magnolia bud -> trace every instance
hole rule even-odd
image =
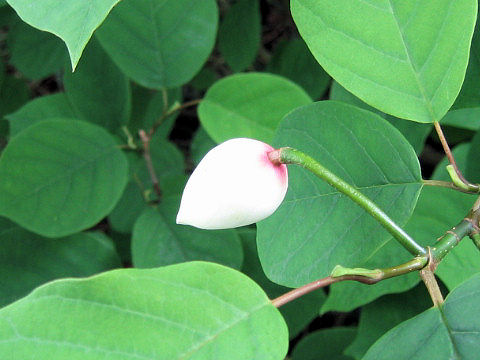
[[[211,149],[201,161],[189,179],[184,190],[176,222],[180,224],[190,225],[204,229],[221,229],[239,227],[257,222],[271,215],[278,207],[284,199],[288,185],[287,167],[283,164],[275,164],[270,161],[268,154],[274,150],[271,146],[256,140],[245,138],[238,138],[229,140]]]

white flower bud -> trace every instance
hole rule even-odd
[[[288,185],[287,167],[283,164],[275,164],[270,161],[268,153],[274,150],[271,146],[256,140],[245,138],[238,138],[226,141],[209,151],[199,164],[188,181],[184,190],[176,222],[180,224],[190,225],[204,229],[221,229],[239,227],[257,222],[271,215],[278,207],[284,199]]]

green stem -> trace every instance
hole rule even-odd
[[[300,151],[295,149],[285,147],[269,153],[270,160],[275,163],[292,164],[300,165],[310,171],[336,189],[347,196],[379,222],[391,235],[413,255],[427,255],[427,250],[421,246],[412,238],[372,201],[352,186],[331,172],[320,164],[314,159]]]
[[[435,246],[431,247],[431,251],[432,261],[437,264],[466,236],[470,234],[474,228],[472,223],[470,219],[463,219],[461,222],[450,230],[446,232],[446,234],[440,238]]]
[[[478,191],[463,187],[459,187],[452,182],[437,180],[430,180],[424,179],[422,181],[424,185],[431,186],[442,187],[451,189],[465,193],[472,194],[476,194],[479,192]]]

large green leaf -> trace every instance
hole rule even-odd
[[[316,360],[320,359],[337,360],[348,360],[352,359],[351,357],[343,354],[343,352],[347,346],[351,343],[355,336],[357,328],[352,327],[335,327],[333,328],[320,330],[307,335],[306,337],[302,338],[292,353],[292,360]]]
[[[288,335],[286,326],[280,314],[260,288],[243,274],[216,264],[195,262],[154,269],[128,269],[116,270],[83,280],[60,280],[41,287],[25,298],[0,310],[0,358],[5,360],[30,359],[42,359],[57,360],[72,359],[95,360],[101,359],[130,360],[135,359],[166,360],[185,359],[206,360],[219,359],[242,360],[248,359],[283,360],[288,350]]]
[[[480,348],[480,313],[478,309],[478,295],[480,291],[480,274],[477,274],[453,290],[446,299],[441,309],[437,308],[432,308],[390,330],[371,347],[363,359],[368,360],[383,360],[390,359],[401,360],[405,359],[414,360],[426,359],[445,360],[455,359],[470,360],[477,359]]]
[[[434,246],[435,240],[456,224],[463,218],[474,201],[474,197],[448,189],[433,187],[423,187],[412,216],[404,228],[416,241],[425,246]],[[331,310],[342,311],[350,311],[377,298],[381,295],[406,291],[421,280],[416,272],[411,274],[383,281],[373,286],[368,286],[354,282],[344,282],[332,285],[328,298],[322,308],[323,313]],[[449,253],[439,266],[436,273],[450,289],[480,270],[480,259],[474,245],[466,238],[455,250]],[[398,245],[393,239],[360,267],[371,268],[392,266],[411,259],[411,254],[398,253]],[[454,149],[454,155],[460,168],[464,168],[466,155],[468,148],[462,147]],[[440,180],[448,180],[448,176],[445,170],[446,161],[441,161],[432,178]],[[439,170],[444,170],[441,176]]]
[[[33,80],[39,80],[55,73],[62,69],[67,58],[68,54],[61,40],[48,32],[40,31],[26,24],[18,19],[8,32],[7,43],[10,53],[10,63],[14,65],[24,76]]]
[[[89,43],[90,44],[86,47],[84,55],[75,73],[65,72],[64,81],[65,92],[70,102],[78,117],[86,121],[91,122],[104,127],[114,132],[122,125],[126,123],[130,114],[130,91],[128,79],[126,77],[111,60],[95,39]]]
[[[477,0],[367,0],[363,1],[345,0],[330,2],[311,0],[291,0],[292,15],[299,30],[316,59],[330,75],[347,89],[367,103],[391,115],[420,122],[439,121],[450,108],[459,92],[465,75],[477,11]]]
[[[130,0],[122,2],[116,7],[97,33],[102,45],[125,74],[140,84],[146,87],[160,89],[166,87],[176,87],[184,84],[191,80],[204,64],[213,48],[215,42],[218,18],[218,10],[215,0]]]
[[[424,147],[426,139],[432,129],[432,125],[414,122],[398,118],[384,113],[368,105],[341,86],[338,82],[333,82],[330,93],[330,99],[341,101],[354,105],[360,108],[374,112],[383,117],[393,125],[401,132],[414,148],[417,154],[421,153]]]
[[[134,266],[143,268],[167,265],[195,260],[201,260],[219,263],[238,269],[242,267],[243,253],[239,236],[234,230],[227,230],[209,231],[176,224],[175,220],[180,201],[179,196],[163,199],[157,209],[146,209],[134,224],[132,239],[132,255]]]
[[[357,359],[361,359],[372,344],[381,336],[393,327],[427,309],[431,306],[432,302],[424,285],[420,284],[413,289],[404,293],[384,296],[369,304],[362,308],[359,321],[358,332],[354,340],[345,351],[344,353],[352,356]]]
[[[203,126],[209,135],[217,142],[222,142],[231,138],[240,137],[254,138],[268,143],[272,141],[275,131],[283,116],[295,108],[311,103],[311,99],[305,91],[293,82],[279,76],[263,73],[249,73],[247,74],[239,74],[224,78],[213,85],[206,94],[198,109],[198,115]]]
[[[0,284],[0,307],[10,303],[26,295],[36,287],[48,281],[64,277],[77,277],[88,276],[120,266],[120,261],[111,240],[102,233],[92,232],[80,233],[59,239],[48,239],[29,232],[3,218],[0,218],[0,270],[3,275]]]
[[[261,25],[261,17],[258,0],[242,0],[232,5],[223,19],[219,28],[218,43],[219,49],[228,64],[234,72],[242,71],[252,64],[257,54],[260,45]]]
[[[33,2],[29,0],[7,0],[8,4],[15,9],[22,20],[34,27],[55,34],[65,42],[69,52],[73,70],[75,68],[87,43],[95,30],[103,21],[110,11],[120,0],[104,0],[78,1],[60,2],[57,0],[37,0]]]
[[[324,291],[321,289],[312,292],[301,297],[280,307],[280,311],[284,317],[289,329],[289,335],[291,339],[295,338],[314,318],[318,316],[318,310],[326,298]],[[292,289],[272,283],[265,275],[261,266],[256,247],[256,233],[255,229],[247,228],[240,228],[238,231],[241,237],[244,250],[244,263],[241,271],[248,276],[261,286],[271,299],[281,296]]]
[[[328,75],[313,57],[305,43],[302,39],[296,38],[280,43],[276,48],[271,60],[267,66],[267,71],[283,76],[293,81],[304,88],[313,99],[320,99],[329,86],[331,79]]]
[[[13,138],[4,151],[0,160],[0,213],[30,230],[39,234],[50,237],[65,236],[90,227],[99,221],[112,210],[122,193],[127,181],[127,161],[111,136],[100,127],[80,121],[51,120],[41,122],[29,127]]]
[[[61,118],[66,119],[76,119],[77,117],[67,97],[64,93],[56,93],[58,94],[49,95],[36,98],[27,103],[15,112],[4,117],[9,120],[11,137],[19,133],[19,132],[36,123],[42,121]]]
[[[116,231],[123,233],[131,233],[136,220],[147,206],[147,204],[138,183],[133,180],[131,180],[127,185],[120,199],[108,217],[111,227]]]
[[[328,169],[354,186],[375,202],[402,226],[411,215],[422,185],[419,164],[413,149],[398,131],[382,118],[370,112],[340,102],[324,101],[302,107],[288,114],[280,125],[274,143],[275,147],[290,146],[303,151],[319,161]],[[357,266],[371,257],[391,239],[388,233],[367,213],[348,198],[300,167],[289,166],[289,188],[285,201],[271,217],[258,223],[258,249],[263,268],[270,279],[285,286],[297,287],[309,282],[329,275],[335,265]]]

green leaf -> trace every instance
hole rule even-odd
[[[64,46],[60,39],[47,32],[40,31],[26,24],[18,19],[8,32],[7,43],[10,53],[10,63],[13,65],[26,77],[33,80],[39,80],[55,73],[62,69],[66,60],[68,55]]]
[[[116,231],[123,233],[131,233],[136,220],[147,206],[141,190],[138,183],[131,181],[127,185],[122,196],[108,217],[111,227]]]
[[[154,169],[160,183],[161,185],[164,178],[179,175],[183,175],[185,172],[184,160],[183,155],[177,147],[173,144],[164,139],[162,134],[156,133],[151,139],[149,145],[150,155]],[[140,181],[145,188],[150,188],[152,184],[152,181],[148,171],[145,159],[143,157],[137,159],[136,164],[133,169],[135,181]]]
[[[340,102],[322,101],[298,109],[286,115],[279,128],[274,143],[275,147],[288,146],[298,149],[319,160],[322,165],[360,190],[401,225],[407,221],[412,212],[422,185],[418,161],[412,148],[399,132],[385,120],[372,113]],[[286,286],[296,287],[329,275],[335,265],[340,264],[347,267],[355,267],[367,260],[391,239],[390,235],[369,215],[348,198],[300,167],[289,166],[289,188],[284,202],[271,217],[258,223],[258,249],[263,268],[270,280]]]
[[[316,360],[320,359],[337,360],[348,360],[353,358],[342,354],[344,350],[351,342],[355,336],[357,329],[352,327],[335,327],[335,328],[320,330],[312,333],[303,338],[293,350],[291,358],[293,360]]]
[[[381,360],[390,359],[401,360],[405,359],[414,360],[426,359],[426,358],[439,360],[456,359],[471,360],[476,359],[480,348],[480,314],[478,310],[478,294],[480,290],[480,274],[477,274],[453,290],[446,299],[441,309],[437,308],[432,308],[409,320],[402,323],[388,332],[375,343],[368,351],[363,360]]]
[[[48,239],[29,232],[3,218],[0,218],[0,270],[3,275],[0,287],[0,307],[10,303],[26,295],[36,287],[51,280],[66,277],[79,277],[88,276],[120,266],[120,261],[111,240],[101,232],[88,232],[75,234],[61,239]]]
[[[35,28],[53,33],[62,39],[65,43],[68,49],[71,59],[72,69],[74,70],[87,43],[95,30],[104,20],[110,11],[120,0],[94,0],[85,2],[83,1],[78,2],[74,1],[66,3],[55,0],[37,0],[33,2],[29,0],[7,0],[8,4],[13,7],[22,20]]]
[[[237,137],[245,137],[254,138],[268,143],[272,141],[275,131],[283,116],[295,108],[311,103],[311,99],[302,88],[288,80],[279,76],[263,73],[249,73],[247,74],[238,74],[221,79],[210,88],[198,108],[198,115],[203,126],[212,139],[218,143]]]
[[[470,56],[465,78],[460,92],[453,106],[454,109],[471,108],[480,107],[480,83],[478,80],[480,76],[480,28],[478,22],[477,22],[472,40],[470,52]]]
[[[68,235],[90,227],[98,222],[112,210],[122,193],[127,181],[127,161],[111,136],[100,127],[80,121],[51,120],[41,122],[27,128],[10,141],[0,160],[0,214],[7,217],[33,232],[50,237],[56,237]]]
[[[29,94],[29,90],[25,81],[17,78],[11,75],[6,75],[4,66],[2,61],[0,64],[0,118],[4,117],[3,116],[16,110],[24,104],[28,100]]]
[[[27,103],[15,112],[4,116],[9,120],[11,136],[14,136],[28,127],[41,121],[64,118],[75,120],[76,116],[74,111],[67,97],[64,93],[56,93],[58,94],[49,95],[36,98]]]
[[[469,108],[454,110],[449,111],[442,120],[441,123],[443,125],[447,125],[474,131],[478,130],[480,127],[480,106],[475,108]]]
[[[52,360],[77,359],[89,360],[108,359],[124,360],[139,359],[171,360],[190,359],[200,360],[217,359],[243,360],[248,359],[283,360],[288,350],[288,335],[285,323],[277,310],[258,286],[243,274],[216,264],[195,262],[154,269],[125,269],[108,272],[88,279],[56,281],[40,288],[27,297],[5,308],[0,311],[0,357],[5,360],[22,359],[48,359]]]
[[[417,154],[421,153],[424,147],[426,139],[432,129],[432,124],[426,124],[418,123],[402,119],[386,114],[368,105],[349,92],[338,83],[334,81],[331,88],[330,99],[342,101],[356,106],[360,108],[374,112],[383,117],[398,129],[414,148]]]
[[[215,42],[218,19],[218,10],[215,0],[161,0],[156,2],[149,0],[130,0],[123,1],[116,7],[96,34],[102,45],[122,71],[133,80],[146,87],[156,89],[177,87],[190,81],[201,68],[212,51]]]
[[[295,338],[314,318],[318,316],[318,310],[325,300],[325,292],[321,289],[305,295],[280,307],[280,310],[288,326],[290,339]],[[256,245],[256,233],[255,229],[247,228],[242,228],[238,230],[242,241],[244,252],[244,260],[242,272],[248,276],[261,286],[271,299],[276,298],[290,291],[292,289],[275,284],[268,279],[263,272],[258,255]]]
[[[165,139],[169,136],[179,112],[175,112],[162,120],[163,114],[176,104],[182,102],[182,93],[181,88],[169,89],[165,91],[153,91],[133,84],[132,91],[132,112],[128,127],[132,134],[137,134],[140,129],[148,130],[161,119],[161,125],[156,129],[155,134]]]
[[[258,0],[243,0],[237,2],[230,7],[219,27],[218,42],[219,49],[225,60],[230,67],[234,72],[239,72],[245,70],[255,59],[260,45],[261,29],[261,18]]]
[[[84,56],[75,73],[65,72],[64,80],[65,92],[74,110],[78,117],[86,121],[94,123],[114,132],[122,125],[126,123],[130,114],[130,91],[128,79],[120,71],[103,50],[96,40],[90,42],[85,51]]]
[[[368,349],[379,337],[398,324],[410,318],[427,309],[431,306],[431,300],[424,285],[420,284],[413,289],[404,293],[384,296],[369,304],[362,308],[359,323],[357,335],[354,340],[345,351],[345,354],[352,356],[356,359],[361,359]]]
[[[322,97],[330,83],[331,79],[318,63],[312,55],[305,43],[302,39],[291,39],[278,45],[274,52],[271,60],[267,66],[267,71],[286,77],[304,88],[313,99],[318,99]]]
[[[134,224],[132,239],[132,255],[134,266],[143,268],[167,265],[195,260],[202,260],[220,263],[240,270],[243,260],[243,253],[239,237],[234,230],[206,231],[187,226],[177,225],[175,221],[180,201],[180,197],[171,197],[163,200],[157,209],[146,209]]]
[[[216,146],[216,143],[212,140],[203,127],[200,127],[195,134],[192,141],[191,147],[192,161],[197,165],[206,154],[211,149]]]
[[[478,130],[472,140],[470,149],[467,156],[466,175],[469,181],[476,182],[480,182],[480,164],[478,160],[478,156],[480,151],[480,130]]]
[[[333,3],[313,0],[291,0],[292,15],[301,35],[317,60],[328,73],[343,86],[368,104],[397,117],[422,122],[439,121],[450,108],[459,92],[465,75],[477,11],[477,0],[426,0],[406,1],[402,0],[374,1],[341,0]]]

